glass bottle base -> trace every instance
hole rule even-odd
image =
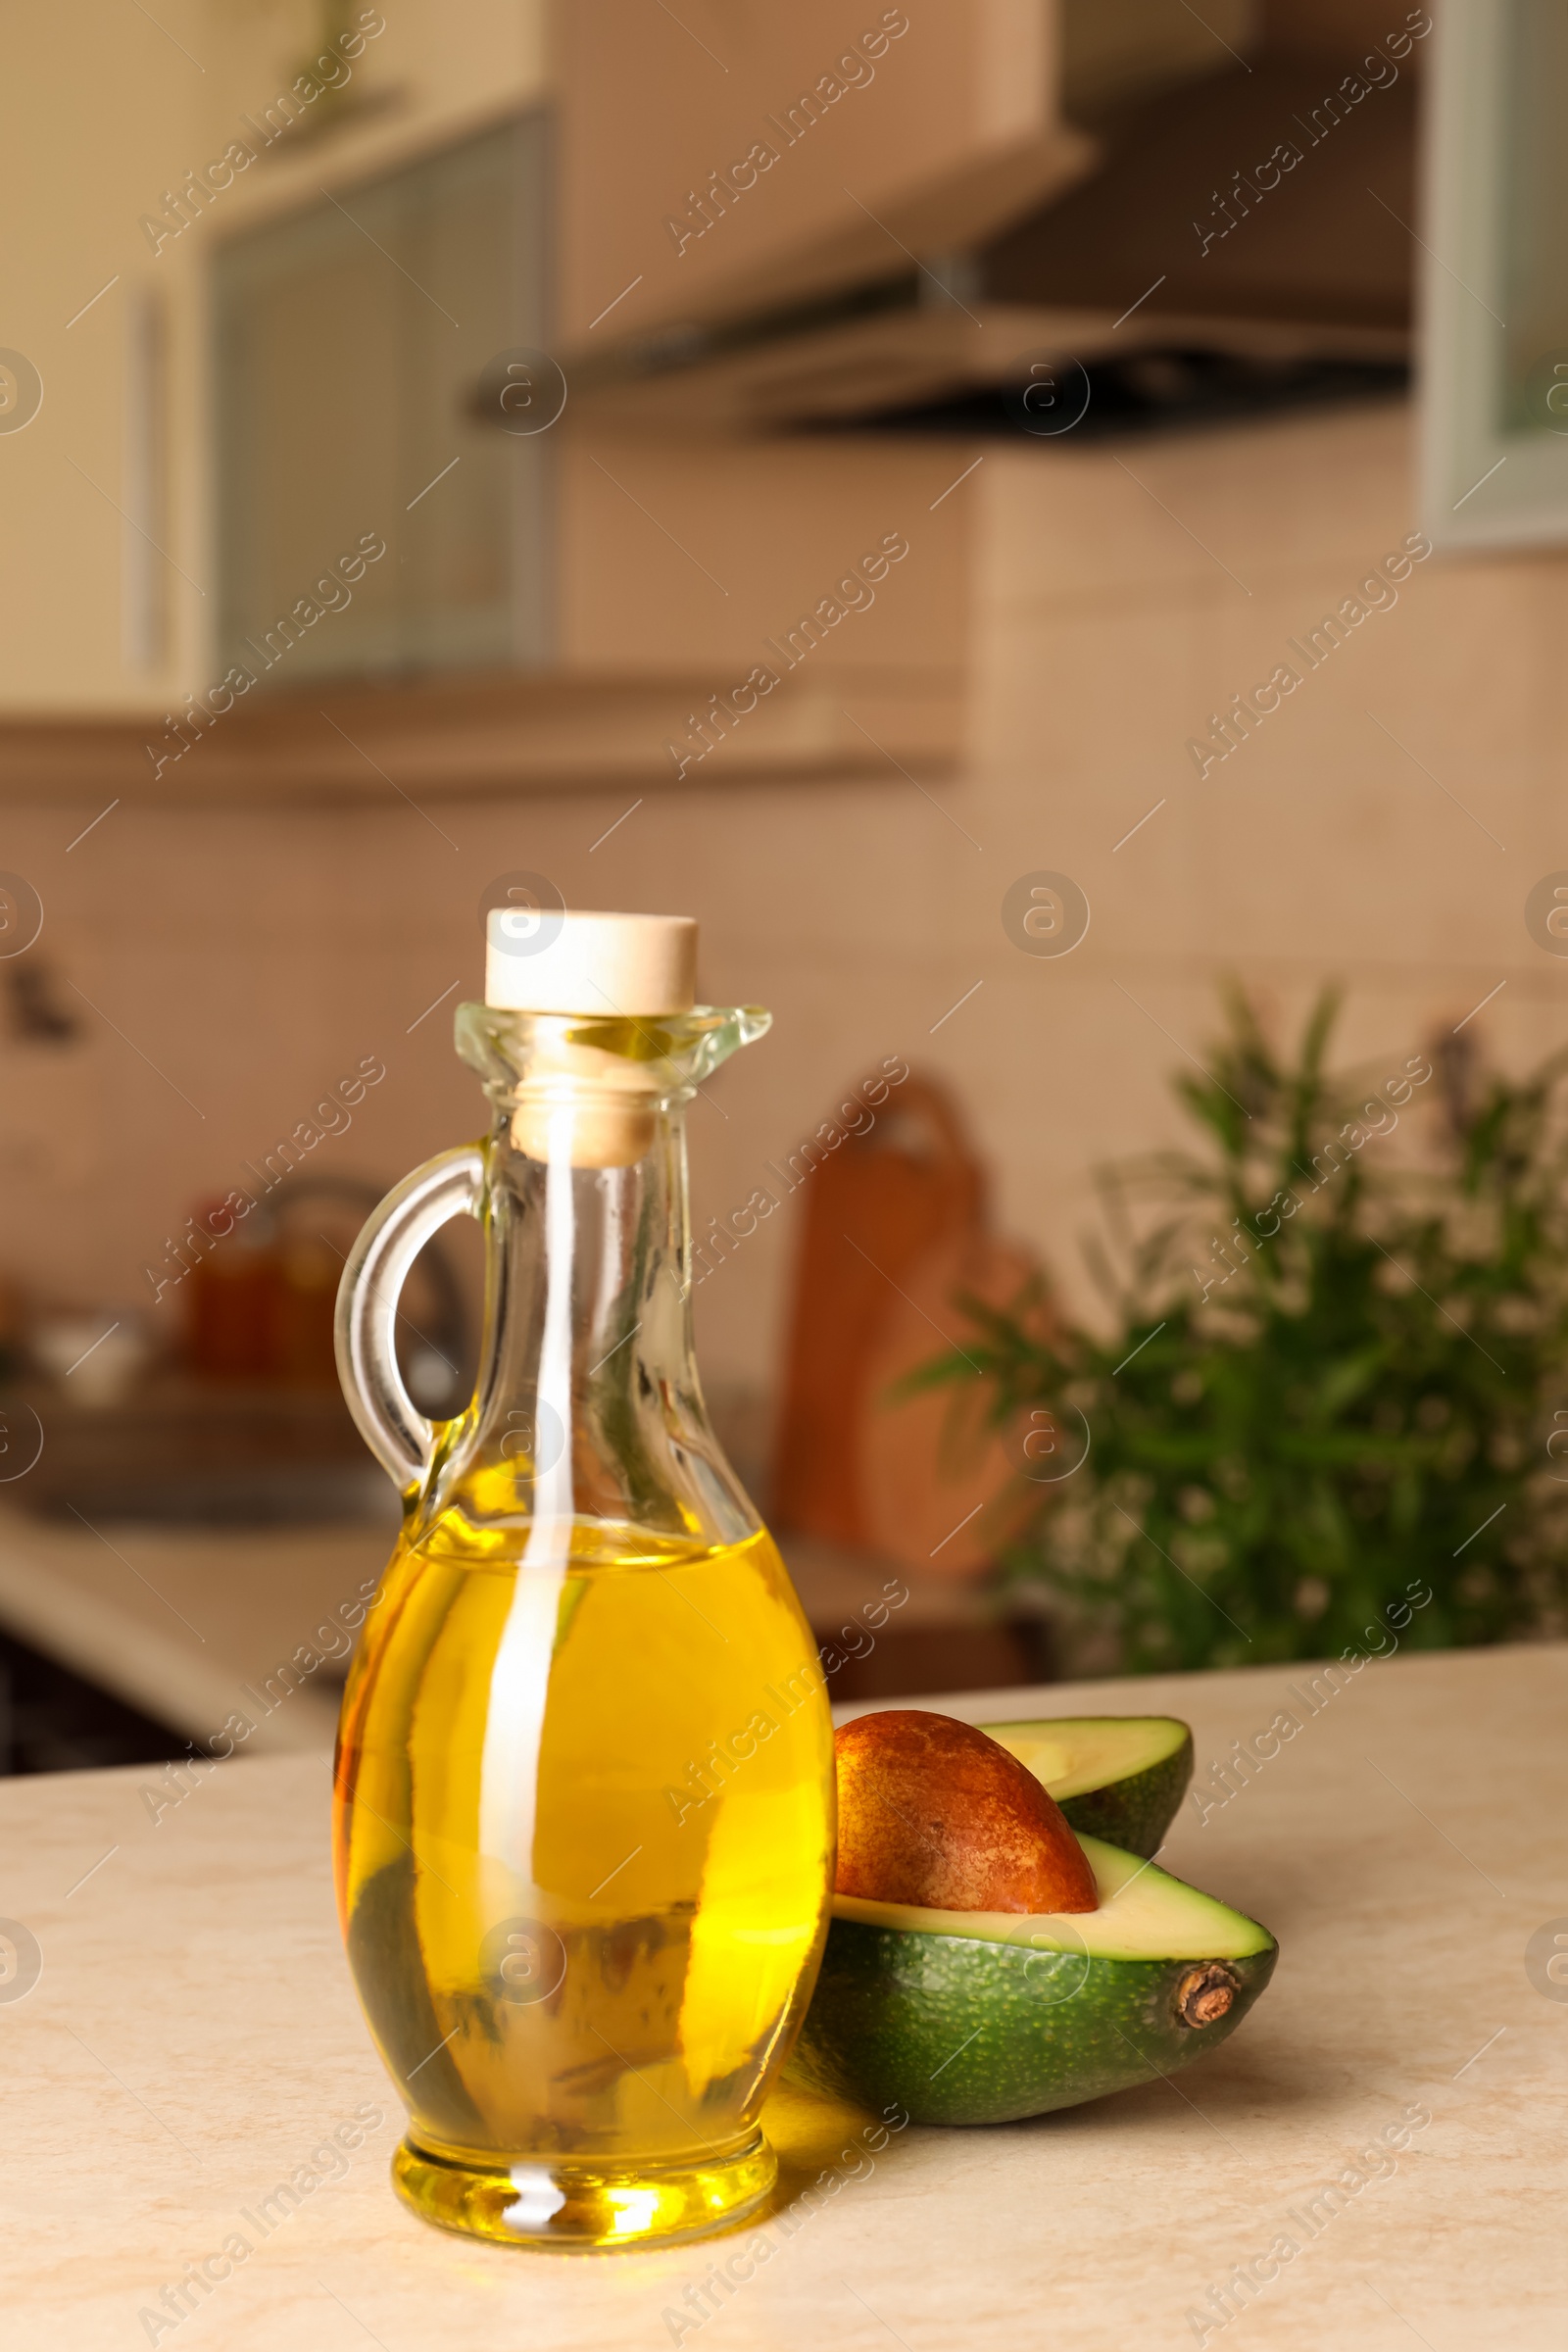
[[[757,2210],[776,2183],[777,2159],[760,2132],[738,2150],[700,2165],[600,2164],[578,2159],[471,2165],[425,2151],[409,2138],[400,2143],[391,2162],[394,2184],[402,2199],[426,2222],[459,2232],[518,2246],[587,2252],[670,2244],[736,2225]]]

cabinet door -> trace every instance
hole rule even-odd
[[[547,659],[548,435],[518,436],[478,419],[474,404],[499,354],[545,343],[546,126],[538,117],[485,132],[416,164],[349,187],[229,242],[218,257],[215,281],[221,665],[238,662],[282,687],[326,674],[532,665]],[[323,578],[368,536],[385,544],[341,600]]]
[[[1568,7],[1563,0],[1445,0],[1439,19],[1428,155],[1425,280],[1423,501],[1425,525],[1437,544],[1483,546],[1568,540],[1568,145],[1561,128],[1568,109]]]
[[[915,257],[954,252],[1075,174],[1089,156],[1088,143],[1056,119],[1057,29],[1054,0],[972,0],[911,11],[870,0],[684,0],[675,8],[614,0],[559,0],[555,20],[556,73],[562,126],[561,226],[565,337],[621,336],[683,320],[764,311],[852,281],[913,269]]]

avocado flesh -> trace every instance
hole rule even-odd
[[[1278,1949],[1265,1929],[1185,1884],[1092,1838],[1081,1838],[1102,1899],[1099,1911],[1085,1914],[955,1913],[836,1896],[823,1965],[789,2073],[810,2088],[885,2110],[897,2102],[916,2122],[958,2126],[1008,2122],[1070,2106],[1171,2074],[1229,2036],[1269,1980]],[[1196,2026],[1183,2013],[1194,1984],[1207,1966],[1215,1969],[1233,1995],[1225,2014]]]
[[[1143,1858],[1157,1852],[1191,1780],[1194,1750],[1189,1726],[1175,1718],[1103,1716],[989,1723],[979,1727],[1017,1757],[1041,1781],[1077,1833],[1103,1839]]]
[[[1109,1960],[1228,1960],[1248,1957],[1272,1947],[1273,1939],[1258,1924],[1152,1865],[1081,1833],[1078,1839],[1094,1871],[1100,1906],[1095,1912],[1054,1914],[953,1911],[834,1895],[832,1917],[881,1929],[1075,1954]]]

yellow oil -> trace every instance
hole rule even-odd
[[[774,2174],[757,2114],[789,2050],[821,1955],[833,1870],[832,1732],[814,1644],[776,1550],[762,1531],[733,1545],[704,1545],[589,1520],[527,1537],[453,1510],[393,1556],[349,1681],[339,1740],[335,1812],[336,1886],[349,1957],[371,2030],[411,2111],[410,2133],[394,2167],[401,2192],[431,2221],[514,2242],[598,2246],[663,2240],[738,2218],[765,2197]]]

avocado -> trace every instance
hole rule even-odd
[[[1158,1850],[1192,1777],[1194,1753],[1191,1732],[1186,1724],[1171,1717],[1104,1716],[992,1723],[979,1727],[1033,1771],[1075,1831],[1148,1859]]]
[[[1278,1949],[1268,1931],[1171,1876],[1093,1837],[1079,1836],[1097,1883],[1099,1909],[1071,1915],[947,1911],[836,1895],[822,1969],[788,2073],[803,2085],[883,2111],[898,2103],[919,2124],[975,2125],[1008,2122],[1090,2100],[1176,2071],[1228,2037],[1270,1979]]]

